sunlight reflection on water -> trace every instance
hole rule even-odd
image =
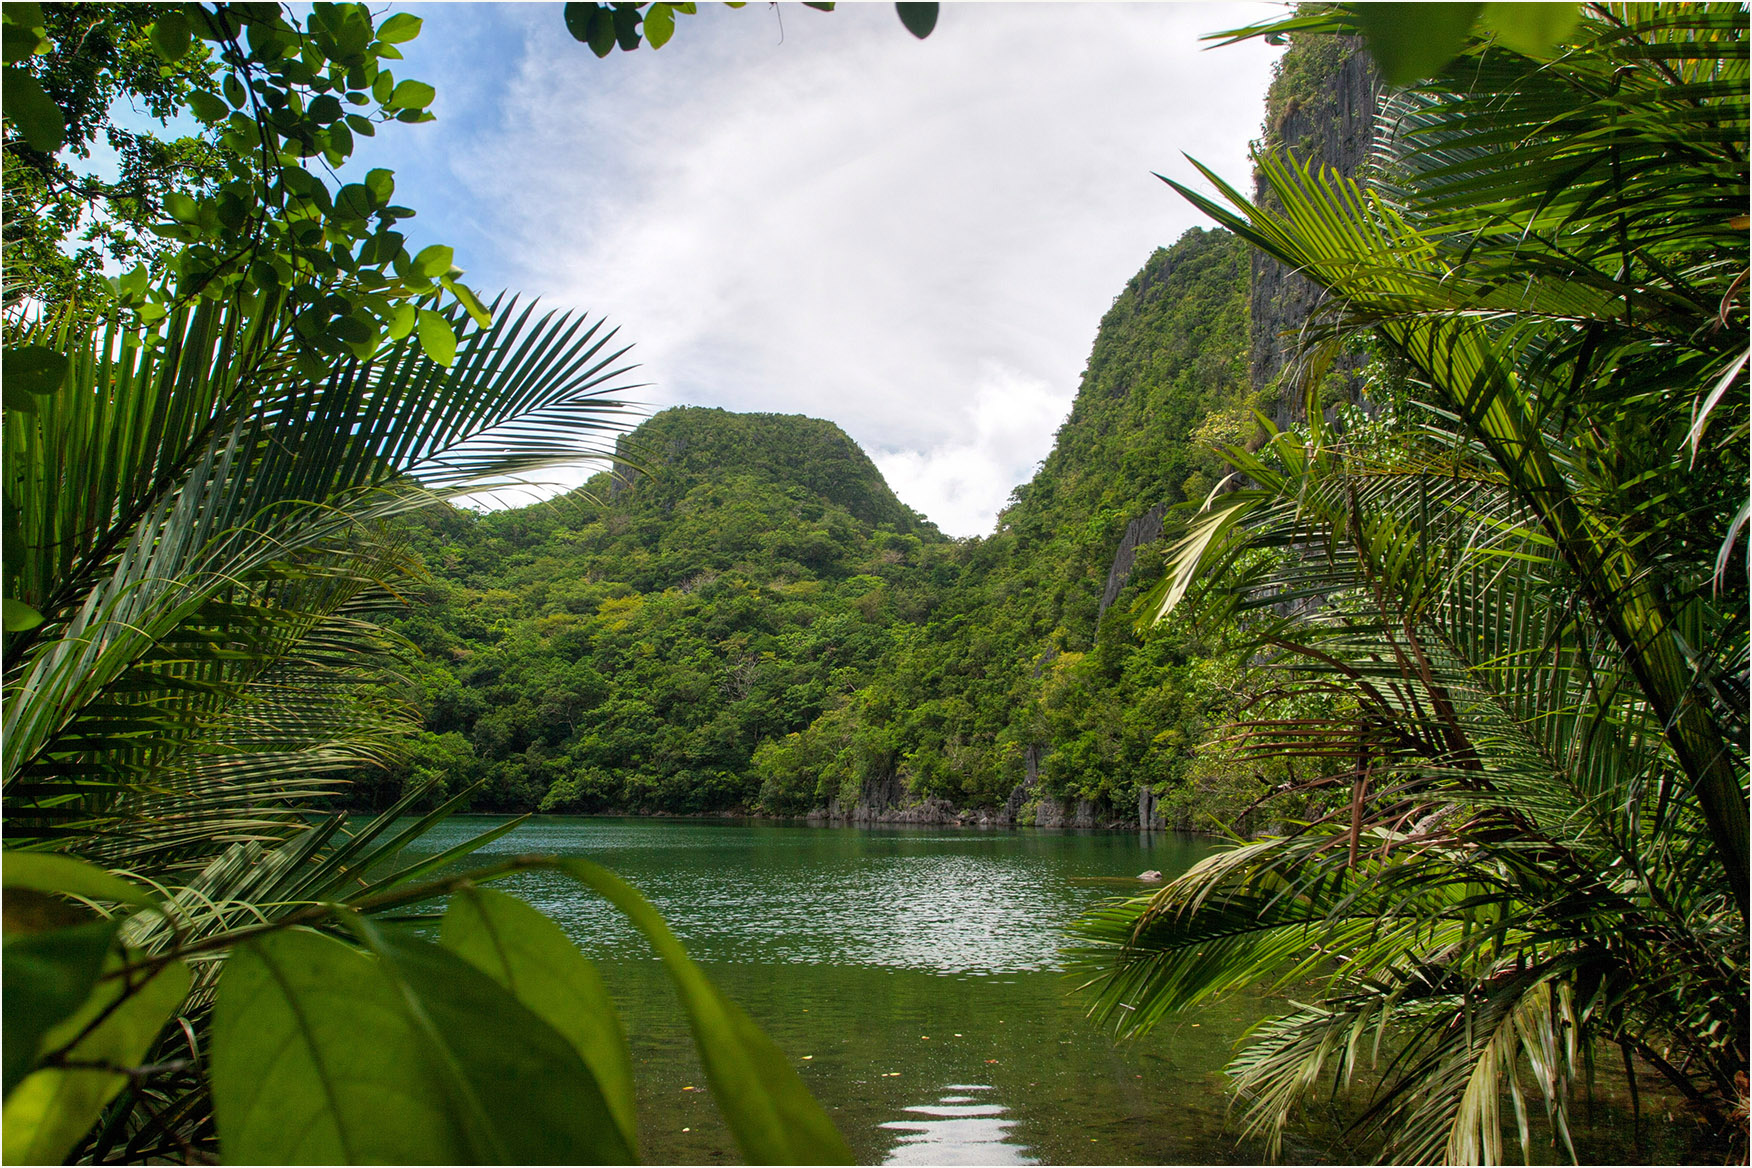
[[[651,825],[599,820],[537,819],[483,850],[483,855],[537,851],[590,856],[631,881],[661,911],[695,956],[708,961],[861,965],[958,975],[1057,970],[1065,923],[1113,889],[1076,885],[1071,878],[1135,872],[1142,851],[1135,837],[1018,836],[1012,833],[872,832],[764,827],[731,830],[688,821]],[[589,950],[602,956],[639,954],[643,947],[618,913],[556,873],[520,873],[502,884],[556,919]],[[1156,867],[1184,868],[1186,860],[1157,848],[1149,853]],[[1203,845],[1159,836],[1164,848],[1192,851]],[[452,841],[431,837],[433,847]]]
[[[996,1103],[977,1103],[966,1092],[991,1092],[990,1085],[968,1084],[948,1084],[937,1104],[905,1107],[907,1114],[923,1117],[881,1123],[880,1128],[900,1133],[900,1140],[887,1157],[886,1164],[1034,1164],[1040,1162],[1013,1135],[1015,1123],[1006,1107]]]

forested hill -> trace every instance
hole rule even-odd
[[[1037,476],[1018,489],[991,537],[951,542],[894,496],[868,458],[837,426],[816,419],[682,407],[658,414],[620,442],[631,465],[551,503],[480,516],[457,510],[423,520],[414,538],[436,581],[401,628],[423,651],[428,724],[411,765],[375,785],[379,802],[410,781],[485,782],[476,808],[942,816],[960,812],[1052,822],[1081,804],[1085,820],[1136,816],[1139,791],[1188,809],[1187,763],[1203,717],[1186,699],[1198,648],[1169,633],[1138,641],[1127,614],[1132,595],[1157,569],[1152,555],[1131,564],[1130,548],[1155,537],[1165,507],[1205,494],[1219,470],[1210,445],[1245,437],[1252,401],[1247,385],[1247,256],[1234,238],[1197,230],[1151,256],[1104,317],[1073,411]]]
[[[993,821],[1106,822],[1152,814],[1157,794],[1186,809],[1203,800],[1188,787],[1190,749],[1203,729],[1203,711],[1191,697],[1198,646],[1167,632],[1139,641],[1129,611],[1132,598],[1159,570],[1155,556],[1133,559],[1132,548],[1157,536],[1165,508],[1206,494],[1219,470],[1211,445],[1245,438],[1251,427],[1247,373],[1247,257],[1239,241],[1223,233],[1194,231],[1151,257],[1103,319],[1074,407],[1034,480],[1018,489],[992,536],[961,545],[958,575],[922,627],[901,628],[878,676],[796,736],[765,744],[756,755],[764,807],[794,812],[820,807],[856,818],[945,817],[955,808],[979,808]]]
[[[561,808],[699,811],[753,806],[750,758],[760,741],[800,729],[866,679],[889,646],[891,625],[921,620],[953,578],[955,546],[897,500],[866,455],[834,424],[815,419],[688,408],[662,412],[620,441],[624,455],[642,469],[597,475],[581,491],[544,504],[484,515],[457,510],[424,514],[412,539],[436,579],[399,627],[421,650],[428,727],[409,766],[368,784],[373,801],[382,801],[406,783],[438,779],[445,789],[485,779],[477,809]]]
[[[758,495],[775,489],[803,506],[826,504],[862,523],[941,540],[935,526],[899,501],[867,455],[836,424],[799,415],[735,414],[719,409],[684,407],[663,411],[616,444],[626,463],[607,490],[611,498],[636,495],[634,510],[649,514],[711,510],[724,496],[718,485],[736,483],[755,488]],[[677,532],[672,543],[688,544],[689,533]],[[586,489],[599,492],[600,483]]]

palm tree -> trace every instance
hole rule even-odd
[[[1400,408],[1334,426],[1310,395],[1309,426],[1229,456],[1244,484],[1186,518],[1157,601],[1158,614],[1193,596],[1246,622],[1280,693],[1325,695],[1328,714],[1241,723],[1235,749],[1321,760],[1328,813],[1214,856],[1153,896],[1106,907],[1082,923],[1097,1012],[1136,1032],[1176,1008],[1265,976],[1319,980],[1319,997],[1260,1025],[1232,1065],[1253,1129],[1276,1143],[1299,1102],[1319,1080],[1374,1079],[1358,1129],[1381,1136],[1394,1159],[1500,1160],[1506,1094],[1525,1154],[1532,1138],[1526,1083],[1570,1155],[1570,1100],[1602,1043],[1652,1067],[1704,1113],[1719,1118],[1744,1099],[1747,1050],[1746,577],[1728,566],[1747,519],[1745,366],[1746,18],[1738,6],[1590,5],[1569,49],[1537,61],[1480,40],[1441,77],[1387,98],[1367,187],[1281,158],[1259,164],[1283,211],[1268,214],[1218,182],[1222,202],[1176,187],[1228,228],[1329,291],[1302,339],[1301,374],[1311,390],[1343,339],[1363,333],[1403,378]],[[1276,26],[1312,35],[1358,31],[1344,9]]]
[[[550,465],[608,451],[594,439],[619,432],[624,349],[604,323],[502,302],[488,326],[453,320],[463,331],[457,358],[447,370],[427,359],[411,336],[312,380],[299,371],[292,318],[271,295],[186,306],[157,326],[40,324],[8,339],[8,361],[50,369],[37,394],[10,397],[4,421],[8,618],[5,660],[4,811],[8,848],[73,854],[157,887],[175,910],[133,926],[128,941],[141,952],[161,952],[320,902],[383,889],[382,868],[458,800],[411,824],[395,822],[412,800],[361,826],[323,808],[350,769],[391,761],[420,722],[405,667],[413,650],[376,621],[422,571],[401,546],[392,519],[445,498],[505,485]],[[150,1154],[203,1129],[204,1088],[171,1075],[134,1093],[147,1111],[110,1125],[105,1153]],[[219,964],[200,965],[183,1015],[203,1019]],[[403,883],[433,865],[399,873]]]
[[[198,303],[152,328],[39,328],[11,348],[71,352],[64,381],[30,409],[6,412],[3,472],[9,508],[7,594],[45,619],[7,636],[4,787],[8,841],[78,839],[85,854],[150,875],[197,869],[234,843],[281,841],[308,828],[302,810],[333,789],[337,771],[386,760],[417,717],[396,667],[402,647],[372,619],[417,573],[387,523],[400,513],[596,452],[590,440],[613,431],[626,403],[608,395],[625,351],[599,322],[504,303],[489,327],[465,323],[459,356],[448,370],[424,358],[412,337],[311,381],[293,360],[291,322],[272,297],[253,305]]]

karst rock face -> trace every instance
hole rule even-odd
[[[1381,92],[1380,77],[1359,41],[1334,38],[1310,38],[1295,42],[1285,56],[1268,95],[1264,142],[1267,151],[1287,150],[1298,159],[1317,168],[1331,168],[1348,177],[1356,177],[1366,163],[1373,140],[1375,115]],[[1322,298],[1314,284],[1256,251],[1251,260],[1251,324],[1250,375],[1255,388],[1267,388],[1284,371],[1296,335]],[[1281,427],[1302,418],[1306,406],[1301,394],[1287,393],[1278,397],[1275,422]],[[1266,206],[1276,205],[1269,191],[1256,179],[1255,198]]]

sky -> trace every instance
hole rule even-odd
[[[653,410],[681,404],[826,417],[843,427],[874,460],[901,499],[954,536],[987,534],[1014,487],[1030,479],[1069,410],[1102,314],[1151,253],[1200,223],[1200,215],[1151,174],[1195,180],[1190,154],[1239,187],[1247,186],[1249,141],[1257,137],[1275,49],[1256,42],[1213,50],[1198,38],[1281,12],[1279,5],[946,3],[934,34],[920,42],[903,29],[891,4],[844,4],[825,14],[798,5],[699,6],[664,47],[597,57],[565,33],[559,4],[394,4],[425,19],[396,73],[435,85],[434,123],[384,126],[343,173],[381,165],[396,171],[396,202],[416,209],[408,243],[445,242],[483,295],[504,288],[609,319],[640,364],[630,396]]]

